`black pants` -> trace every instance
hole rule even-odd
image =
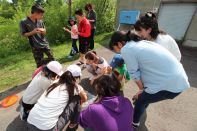
[[[46,131],[62,131],[68,122],[70,121],[71,124],[77,124],[79,115],[80,113],[80,96],[76,95],[78,96],[74,96],[70,98],[69,102],[63,112],[60,116],[57,123],[56,122],[56,126],[53,128]],[[43,131],[39,129],[36,126],[29,124],[28,125],[28,131]]]
[[[83,37],[79,36],[79,52],[83,54],[86,54],[88,52],[89,48],[90,38],[89,37],[85,38],[87,37]]]
[[[92,51],[94,48],[94,38],[96,29],[91,29],[90,41],[90,45],[89,47]]]
[[[155,94],[151,94],[147,93],[144,91],[143,90],[142,94],[140,94],[138,98],[135,102],[134,105],[135,105],[134,107],[134,111],[133,122],[136,123],[140,122],[140,120],[141,116],[150,103],[153,103],[168,99],[172,99],[179,95],[181,93],[174,93],[167,91],[161,91]]]
[[[21,114],[23,116],[21,116],[23,120],[25,120],[26,121],[28,117],[30,111],[34,106],[36,104],[27,104],[22,101],[21,105],[23,108],[23,115]]]
[[[34,104],[27,104],[22,101],[22,105],[24,109],[24,112],[27,113],[34,107]]]
[[[78,51],[77,43],[77,39],[72,39],[72,48],[70,52],[71,57],[72,56],[80,51]]]
[[[52,53],[49,47],[42,48],[32,47],[32,51],[35,61],[37,65],[37,68],[43,65],[45,65],[49,62],[54,60],[53,54]],[[44,58],[44,54],[46,54],[48,58]]]

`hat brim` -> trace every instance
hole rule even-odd
[[[60,76],[65,72],[61,71],[61,72],[57,74]]]

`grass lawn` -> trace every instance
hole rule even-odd
[[[28,52],[18,52],[17,54],[9,56],[3,59],[0,59],[0,65],[2,65],[0,69],[0,92],[4,91],[5,90],[21,84],[31,79],[31,76],[34,71],[36,68],[35,62],[31,51],[26,51]],[[71,47],[71,42],[66,42],[66,43],[56,46],[51,46],[51,48],[54,54],[55,58],[63,64],[68,64],[77,59],[79,58],[77,57],[76,57],[72,59],[68,59],[65,57],[69,54]],[[95,36],[95,47],[97,48],[107,44],[111,33],[106,33],[104,34],[103,34]]]

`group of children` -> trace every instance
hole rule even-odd
[[[78,27],[74,17],[69,18],[68,22],[71,28],[64,27],[63,29],[71,34],[72,42],[72,48],[68,57],[72,58],[75,54],[80,53],[79,62],[75,65],[69,65],[65,70],[59,62],[55,61],[50,52],[47,41],[45,41],[44,48],[36,44],[41,43],[35,38],[43,38],[39,41],[44,41],[44,36],[46,30],[40,32],[37,28],[33,29],[27,29],[28,23],[38,24],[43,15],[44,11],[41,7],[36,5],[32,7],[32,16],[21,22],[22,34],[29,38],[37,65],[38,69],[32,74],[32,80],[23,94],[20,115],[22,120],[27,121],[27,130],[38,131],[61,131],[68,124],[66,131],[76,131],[79,124],[86,130],[103,131],[133,131],[133,127],[139,127],[141,115],[151,102],[152,103],[167,99],[173,99],[183,91],[189,87],[188,78],[180,62],[181,54],[177,44],[173,38],[158,28],[158,22],[154,13],[148,12],[137,21],[134,26],[135,30],[134,33],[130,31],[127,32],[117,31],[113,33],[109,46],[117,53],[113,58],[109,64],[104,58],[99,56],[96,52],[92,50],[94,47],[94,34],[96,27],[96,15],[91,4],[87,4],[85,8],[88,12],[88,18],[85,17],[82,9],[76,10],[75,15],[78,22]],[[89,105],[82,111],[81,108],[88,98],[86,92],[80,84],[80,80],[82,75],[80,65],[84,65],[82,67],[87,69],[90,74],[89,81],[96,94],[96,98],[93,103]],[[140,89],[138,93],[133,97],[135,101],[135,105],[134,110],[130,101],[124,97],[123,89],[125,82],[132,78],[136,83]],[[43,62],[43,52],[47,53],[51,58]],[[79,51],[77,47],[77,41],[79,38]],[[31,37],[32,35],[37,37]]]
[[[123,111],[123,107],[119,105],[122,101],[126,101],[121,104],[125,104],[130,108],[126,109],[132,114],[133,109],[129,100],[123,97],[123,92],[122,88],[125,79],[130,81],[130,78],[126,69],[126,66],[120,54],[116,54],[112,60],[110,64],[102,57],[98,56],[95,51],[90,51],[85,54],[86,63],[86,67],[88,71],[91,75],[89,76],[90,84],[95,91],[97,95],[96,100],[89,106],[85,110],[80,113],[81,105],[82,103],[87,101],[86,91],[84,91],[83,87],[79,85],[80,81],[82,75],[80,66],[73,64],[64,69],[60,63],[56,61],[52,61],[45,65],[37,69],[32,76],[32,80],[25,91],[22,98],[21,110],[20,115],[22,120],[27,121],[28,129],[33,131],[38,130],[43,130],[58,131],[63,129],[70,120],[70,122],[66,130],[69,131],[78,129],[78,124],[85,128],[97,130],[104,129],[114,130],[112,126],[100,127],[96,124],[96,126],[93,121],[97,122],[97,117],[93,118],[94,119],[89,118],[94,111],[94,109],[89,109],[93,106],[98,113],[94,115],[100,115],[104,118],[107,114],[106,113],[101,115],[102,112],[98,106],[98,104],[109,106],[109,110],[116,113],[114,115],[118,118],[118,113]],[[120,129],[126,129],[130,131],[131,125],[130,123],[129,126],[124,126]],[[118,108],[117,112],[114,107],[110,108],[110,103]],[[126,118],[128,118],[131,123],[132,116]],[[107,119],[112,119],[110,115]],[[110,85],[107,83],[111,81]],[[127,113],[123,114],[126,116]],[[111,122],[112,124],[116,123]]]

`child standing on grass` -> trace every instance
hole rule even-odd
[[[131,79],[128,71],[127,70],[126,63],[125,65],[124,60],[121,55],[122,54],[116,54],[113,58],[110,64],[110,65],[112,68],[112,72],[117,78],[120,82],[121,84],[120,94],[123,96],[124,96],[123,89],[125,82]]]
[[[22,103],[21,107],[20,116],[22,120],[26,120],[28,116],[30,110],[33,108],[37,101],[46,89],[52,84],[54,80],[58,79],[59,76],[63,73],[62,70],[62,66],[59,62],[55,61],[51,61],[51,62],[47,64],[47,65],[43,67],[42,71],[41,71],[33,78],[31,82],[28,86],[23,95],[22,99]]]
[[[78,28],[76,24],[76,21],[74,17],[70,17],[68,21],[69,25],[71,26],[71,30],[67,29],[69,28],[64,27],[63,29],[71,34],[72,43],[72,47],[69,55],[68,58],[72,58],[75,54],[79,53],[77,45],[78,36],[77,31],[78,33]]]

